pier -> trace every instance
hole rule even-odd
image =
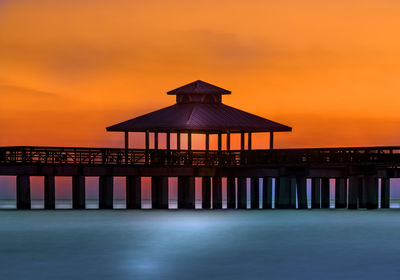
[[[251,200],[249,209],[308,209],[307,188],[307,179],[311,180],[311,208],[330,208],[330,179],[335,180],[335,208],[357,209],[362,208],[373,209],[390,207],[390,178],[400,178],[400,147],[364,147],[297,149],[274,149],[274,133],[292,131],[289,127],[222,104],[221,96],[230,92],[201,81],[197,81],[167,93],[176,96],[178,104],[108,127],[108,131],[123,132],[125,143],[123,148],[38,147],[26,146],[0,147],[0,175],[16,176],[17,209],[31,209],[30,176],[44,176],[44,191],[45,209],[55,209],[55,176],[72,176],[72,191],[73,209],[85,209],[85,177],[99,176],[99,209],[113,209],[113,176],[126,177],[126,209],[142,209],[141,192],[141,177],[151,177],[151,200],[153,209],[169,209],[168,177],[178,177],[178,209],[195,209],[195,178],[201,177],[202,209],[223,209],[222,197],[227,197],[227,209],[247,209],[247,201]],[[252,134],[269,132],[269,142],[266,149],[252,149]],[[139,149],[129,146],[129,133],[145,133],[145,149]],[[205,138],[205,150],[192,149],[192,134],[203,134]],[[231,150],[231,137],[234,133],[240,135],[240,150]],[[210,150],[210,135],[217,135],[218,150]],[[226,193],[223,193],[222,178],[226,178]],[[247,197],[247,178],[250,182],[250,197]],[[165,140],[162,149],[159,141],[161,134]],[[176,147],[171,147],[171,137],[175,137]],[[181,147],[183,135],[186,140],[185,150]],[[260,189],[262,194],[262,202],[260,205]],[[150,137],[153,143],[150,147]]]

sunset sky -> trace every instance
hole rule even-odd
[[[293,127],[293,133],[282,133],[276,137],[276,147],[315,147],[338,146],[400,145],[400,0],[334,0],[230,1],[76,0],[0,0],[0,145],[104,146],[121,147],[123,138],[120,133],[106,133],[105,127],[175,103],[174,97],[165,95],[167,91],[198,79],[206,81],[232,91],[232,96],[224,96],[225,103]]]

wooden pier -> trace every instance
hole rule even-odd
[[[381,208],[388,208],[390,195],[390,178],[400,178],[400,147],[370,147],[315,149],[290,149],[231,151],[217,151],[133,149],[68,148],[58,147],[0,147],[0,175],[16,175],[17,209],[29,209],[31,204],[30,195],[30,176],[44,176],[44,191],[45,209],[55,209],[55,176],[72,176],[73,209],[85,209],[85,176],[99,176],[99,208],[104,209],[113,209],[113,176],[126,176],[126,209],[140,209],[142,205],[141,198],[141,177],[151,177],[152,209],[168,209],[168,177],[178,177],[178,209],[195,209],[195,177],[202,177],[202,209],[222,209],[222,196],[227,196],[227,207],[231,209],[247,209],[247,199],[250,199],[250,209],[271,209],[275,200],[274,207],[280,209],[304,209],[308,206],[306,187],[306,180],[311,178],[311,208],[330,208],[329,179],[335,179],[335,208],[347,208],[352,209],[363,208],[374,209],[378,207],[378,179],[381,186]],[[227,178],[226,194],[222,194],[222,178]],[[250,177],[250,198],[247,197],[246,183]],[[262,188],[262,206],[260,202],[259,186]],[[260,177],[264,183],[260,186]],[[271,197],[274,189],[275,198]]]
[[[195,177],[202,177],[202,209],[219,209],[223,207],[222,198],[227,196],[227,207],[231,209],[246,209],[249,198],[251,209],[282,209],[307,208],[307,179],[311,179],[311,208],[330,208],[330,179],[335,179],[335,207],[353,209],[362,208],[375,209],[379,206],[378,197],[379,181],[381,186],[381,208],[390,208],[390,178],[400,178],[400,147],[368,147],[301,149],[274,149],[274,133],[292,131],[291,127],[222,104],[222,95],[231,94],[229,91],[201,81],[196,81],[166,93],[176,96],[176,104],[108,127],[107,132],[124,132],[125,148],[78,148],[56,147],[0,147],[0,175],[16,175],[17,209],[31,209],[29,176],[44,176],[45,209],[55,209],[55,176],[72,176],[73,209],[85,209],[85,176],[99,176],[99,208],[104,209],[113,209],[113,176],[126,176],[126,209],[141,209],[141,177],[151,177],[151,191],[152,209],[168,209],[168,177],[178,177],[178,209],[195,209]],[[252,148],[253,135],[260,132],[269,133],[268,149],[256,150]],[[145,135],[145,149],[130,149],[129,133],[141,133]],[[192,150],[192,134],[202,134],[205,138],[205,150]],[[240,150],[231,150],[231,138],[233,134],[240,134]],[[218,150],[210,150],[210,135],[218,135]],[[166,137],[165,149],[160,149],[160,134]],[[222,178],[226,178],[226,195],[222,191]],[[182,149],[181,138],[184,134],[187,149]],[[262,205],[260,205],[260,178],[262,178]],[[247,197],[247,182],[250,178],[250,197]],[[172,136],[177,144],[172,148]],[[223,149],[223,135],[226,141]],[[151,146],[149,137],[153,137]]]

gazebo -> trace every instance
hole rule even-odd
[[[177,150],[181,150],[181,139],[180,134],[187,133],[187,149],[192,151],[192,134],[205,134],[205,150],[208,151],[210,147],[210,134],[218,134],[218,150],[222,150],[222,135],[226,133],[226,149],[231,150],[231,133],[240,133],[241,137],[241,150],[245,150],[245,134],[248,133],[248,143],[247,148],[251,151],[252,143],[252,133],[259,132],[270,132],[269,148],[273,150],[274,136],[274,132],[279,132],[292,131],[291,127],[272,121],[250,113],[228,106],[222,103],[222,95],[232,94],[227,90],[199,80],[193,82],[173,90],[166,93],[169,95],[176,95],[176,104],[111,126],[107,127],[107,131],[118,132],[125,132],[125,148],[129,149],[129,132],[145,132],[145,149],[150,150],[149,140],[150,133],[154,133],[154,150],[159,148],[158,138],[158,133],[166,133],[166,149],[171,150],[171,133],[177,133]]]

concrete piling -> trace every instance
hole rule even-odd
[[[281,176],[283,177],[278,177],[276,183],[278,195],[277,198],[277,206],[279,206],[275,208],[284,209],[292,209],[296,208],[296,181],[294,178],[290,178],[285,176]]]
[[[178,208],[181,209],[195,209],[195,178],[190,176],[181,176],[183,177],[178,177]]]
[[[100,176],[99,179],[99,208],[102,209],[112,209],[113,207],[113,176]]]
[[[152,203],[152,208],[155,209],[168,209],[169,204],[168,203],[168,177],[160,176],[154,176],[151,181]]]
[[[320,178],[312,178],[311,185],[311,208],[321,208],[321,182]]]
[[[263,180],[263,197],[262,208],[265,209],[271,209],[272,207],[272,178],[270,177],[264,177]]]
[[[354,175],[349,177],[348,205],[348,209],[358,209],[358,199],[359,195],[360,179],[358,176],[354,176]]]
[[[346,208],[347,206],[347,178],[335,178],[335,208]]]
[[[216,176],[212,178],[212,193],[213,199],[212,203],[213,209],[222,209],[222,178],[218,176]]]
[[[390,208],[390,179],[388,178],[382,178],[381,181],[381,208]]]
[[[247,181],[245,177],[238,177],[238,182],[237,180],[238,186],[237,185],[238,196],[237,194],[238,200],[238,209],[247,209]]]
[[[257,177],[252,177],[251,180],[251,209],[258,209],[260,208],[259,193],[259,178]]]
[[[211,177],[202,177],[202,209],[210,209],[211,207]]]
[[[321,208],[330,208],[330,182],[329,178],[321,178]]]
[[[50,175],[46,175],[44,179],[44,208],[47,209],[52,210],[50,209],[55,209],[55,177]]]
[[[298,208],[301,209],[308,209],[307,194],[306,177],[297,177],[296,180],[297,190]]]
[[[236,190],[235,181],[235,177],[228,177],[227,180],[227,207],[228,209],[232,209],[236,208]]]
[[[72,179],[72,199],[73,209],[85,209],[85,182],[85,176],[73,176]]]
[[[378,181],[377,177],[369,175],[363,177],[364,183],[363,185],[366,198],[366,208],[369,209],[374,209],[378,208]]]
[[[127,176],[126,179],[126,205],[127,209],[141,209],[141,178],[138,176]]]
[[[17,181],[16,187],[17,197],[17,209],[29,209],[31,208],[31,204],[30,183],[30,176],[24,175],[18,175],[16,179]]]

